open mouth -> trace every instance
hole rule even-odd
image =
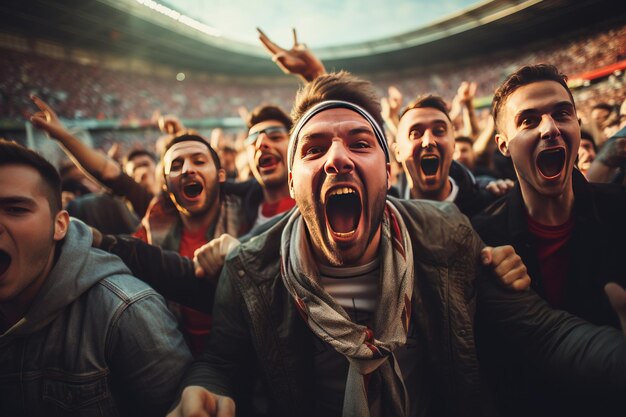
[[[348,187],[339,187],[330,191],[327,197],[326,204],[326,215],[329,227],[338,237],[348,237],[355,233],[360,220],[362,209],[361,199],[355,189]]]
[[[11,256],[6,252],[2,250],[0,250],[0,275],[4,274],[8,269],[11,263]]]
[[[536,160],[536,164],[541,175],[547,179],[553,179],[559,176],[564,167],[566,157],[564,148],[554,148],[546,150],[540,152]]]
[[[203,190],[203,187],[201,183],[197,182],[191,182],[184,185],[182,190],[185,197],[191,199],[195,198],[201,194]]]
[[[421,158],[420,163],[421,168],[423,172],[426,176],[430,176],[436,174],[439,166],[440,160],[438,156],[434,155],[426,155]]]
[[[277,164],[278,160],[274,155],[269,154],[265,154],[259,158],[258,163],[259,168],[269,168],[274,166]]]

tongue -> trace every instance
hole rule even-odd
[[[360,207],[358,203],[358,197],[354,194],[349,194],[345,195],[341,195],[331,196],[327,204],[327,217],[331,228],[334,232],[341,233],[348,233],[353,231],[357,228],[360,215]]]
[[[553,150],[542,151],[537,158],[537,166],[540,172],[544,177],[551,178],[556,176],[562,171],[565,156],[564,149],[555,149]]]
[[[276,158],[272,157],[268,157],[260,160],[259,166],[262,168],[273,166],[275,165],[277,161]]]
[[[427,157],[429,158],[423,158],[421,161],[421,167],[424,174],[430,176],[430,175],[434,175],[437,171],[439,163],[439,159],[437,158]]]
[[[187,197],[192,198],[193,198],[199,195],[202,191],[202,186],[199,184],[192,184],[184,187],[184,192]]]
[[[9,255],[1,251],[0,252],[0,275],[4,273],[9,267],[11,262],[11,259]]]

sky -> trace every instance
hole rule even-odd
[[[195,19],[218,29],[224,37],[251,44],[258,45],[258,36],[255,28],[259,27],[274,41],[283,47],[290,47],[293,40],[290,28],[297,28],[298,40],[313,48],[342,45],[383,38],[411,31],[438,19],[480,2],[475,0],[307,0],[165,0],[159,1]]]

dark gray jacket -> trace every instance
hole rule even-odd
[[[421,406],[416,415],[484,415],[489,407],[482,390],[474,340],[474,318],[476,294],[481,308],[487,312],[487,317],[481,325],[525,347],[521,353],[529,360],[542,361],[547,371],[573,384],[593,382],[604,386],[625,388],[626,345],[621,334],[613,329],[596,328],[566,313],[552,310],[533,292],[510,293],[492,284],[492,279],[486,277],[479,263],[479,253],[483,245],[465,217],[451,204],[416,200],[404,201],[392,199],[410,232],[414,252],[415,278],[412,321],[419,335],[417,354],[421,373],[418,392],[409,393],[420,398],[415,402]],[[267,399],[267,416],[315,416],[315,395],[312,378],[313,372],[312,335],[299,315],[283,284],[279,271],[280,239],[286,221],[286,217],[264,234],[253,238],[230,254],[222,272],[215,297],[213,329],[208,351],[194,363],[182,385],[201,385],[213,392],[235,398],[239,415],[251,415],[251,399],[260,397],[251,393],[257,378]]]

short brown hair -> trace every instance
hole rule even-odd
[[[421,95],[416,98],[408,104],[399,117],[402,118],[410,109],[425,108],[433,108],[440,111],[445,114],[448,119],[451,120],[449,114],[448,108],[446,102],[439,96],[429,94],[425,95]]]
[[[575,106],[574,98],[567,84],[567,76],[561,73],[555,66],[547,64],[538,64],[521,67],[513,73],[509,75],[495,93],[492,104],[492,114],[497,126],[499,123],[499,116],[507,98],[520,87],[536,82],[545,81],[555,81],[564,87],[570,97],[573,105]]]
[[[205,138],[201,136],[196,132],[192,130],[185,130],[177,132],[177,133],[166,138],[162,151],[160,159],[161,163],[163,163],[164,156],[171,147],[176,144],[187,141],[193,141],[201,143],[206,145],[213,160],[217,170],[221,169],[221,165],[219,157],[216,152]],[[163,170],[164,174],[165,165],[163,164]]]
[[[246,122],[248,130],[257,124],[269,120],[275,120],[280,122],[289,130],[291,130],[293,123],[291,119],[280,107],[272,105],[261,105],[254,108],[247,118]]]
[[[0,166],[13,165],[23,165],[28,166],[34,169],[38,172],[42,179],[47,196],[48,203],[53,216],[62,209],[61,188],[61,180],[58,172],[54,166],[43,157],[34,151],[14,142],[0,138]]]
[[[291,112],[291,117],[295,124],[305,114],[308,109],[321,102],[329,100],[339,100],[352,103],[362,108],[368,112],[382,128],[383,122],[381,111],[380,100],[373,86],[370,82],[354,76],[345,70],[340,72],[321,75],[301,88],[297,93],[294,105]]]

